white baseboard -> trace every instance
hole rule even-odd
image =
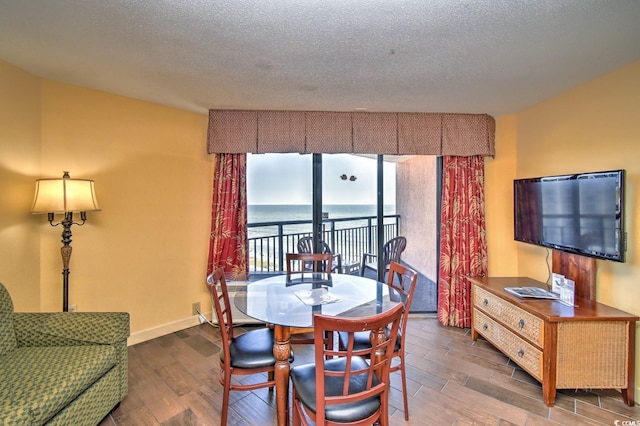
[[[198,314],[181,320],[137,332],[130,335],[127,342],[128,346],[147,341],[159,337],[179,331],[201,324]]]
[[[192,327],[199,325],[203,322],[198,314],[170,323],[133,333],[128,339],[128,346],[133,345]],[[230,291],[230,298],[232,306],[232,313],[234,324],[240,325],[245,324],[258,324],[261,322],[247,316],[238,310],[233,303],[233,298],[236,292]],[[217,320],[210,310],[209,312],[202,312],[208,321],[211,321],[217,324]]]

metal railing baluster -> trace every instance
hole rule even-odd
[[[311,220],[296,220],[292,221],[285,221],[249,223],[248,227],[250,236],[252,230],[263,228],[271,228],[275,230],[275,235],[248,237],[249,263],[250,273],[275,273],[284,272],[284,257],[287,252],[297,251],[297,242],[300,238],[311,235],[311,232],[286,232],[287,227],[294,225],[311,225]],[[327,225],[323,233],[323,238],[333,248],[334,252],[342,254],[343,263],[351,261],[360,261],[363,253],[374,253],[377,246],[375,216],[361,216],[361,217],[326,219],[322,223]],[[393,219],[388,223],[384,223],[384,236],[388,240],[398,235],[400,215],[385,215],[384,219]],[[354,222],[354,226],[346,227],[341,227],[349,222]],[[366,220],[366,225],[357,224]]]

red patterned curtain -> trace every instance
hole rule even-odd
[[[248,276],[247,225],[246,170],[246,154],[215,154],[214,163],[212,217],[208,263],[208,274],[220,267],[224,267],[226,278],[232,280],[246,280]]]
[[[482,276],[487,274],[487,258],[484,189],[484,160],[482,156],[459,157],[455,156],[443,156],[443,177],[438,296],[438,319],[444,325],[460,327],[471,327],[471,304],[470,283],[465,277],[471,275]]]

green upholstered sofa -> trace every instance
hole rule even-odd
[[[71,313],[67,312],[47,313],[14,313],[12,301],[5,287],[0,282],[0,425],[96,425],[123,400],[128,391],[128,372],[127,341],[130,331],[128,313]]]

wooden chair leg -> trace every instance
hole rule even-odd
[[[297,395],[294,387],[292,390],[292,426],[299,426],[302,424],[301,417],[299,410],[299,403],[297,400]]]
[[[230,381],[230,377],[225,377],[225,381],[223,387],[224,387],[223,394],[222,410],[221,417],[221,425],[226,425],[227,423],[228,412],[229,404],[230,389],[231,385]]]
[[[389,413],[388,408],[389,392],[388,389],[384,396],[385,401],[384,402],[381,408],[380,415],[380,417],[377,422],[380,426],[389,426]]]
[[[407,391],[406,374],[405,369],[404,356],[401,356],[400,359],[401,378],[402,382],[402,390],[403,394],[404,406],[405,420],[408,421],[409,419],[408,398],[407,395]]]

